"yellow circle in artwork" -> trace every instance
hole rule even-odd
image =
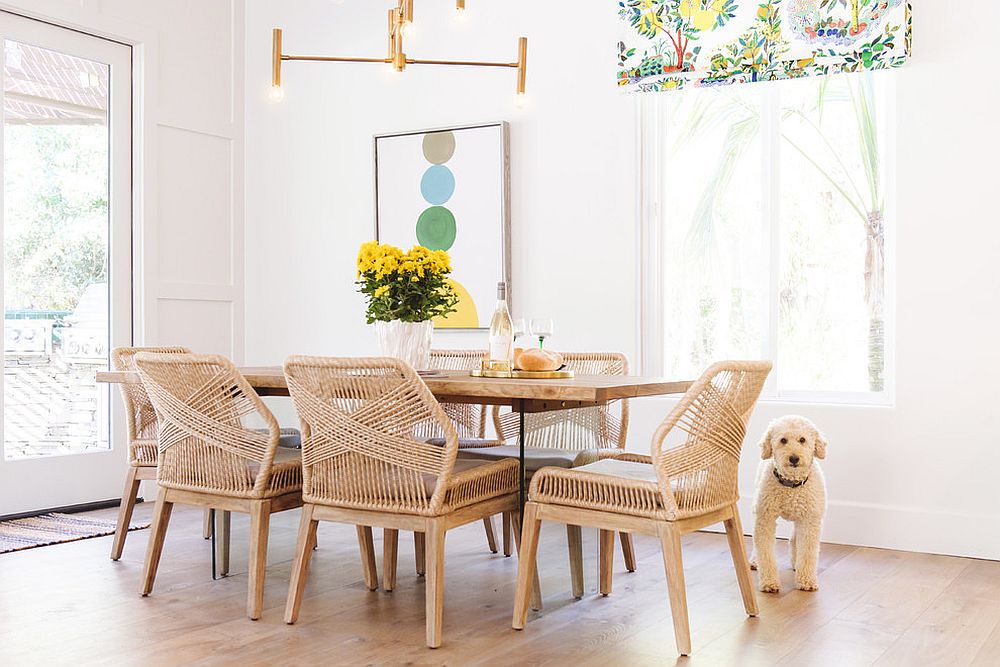
[[[476,328],[480,327],[478,314],[475,302],[466,288],[452,278],[447,280],[459,298],[456,311],[444,317],[439,317],[434,319],[435,328]]]

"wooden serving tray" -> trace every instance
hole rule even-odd
[[[516,379],[571,379],[575,377],[574,371],[570,370],[542,371],[526,371],[520,370],[508,371],[497,371],[478,369],[474,369],[469,372],[472,377],[489,378]]]

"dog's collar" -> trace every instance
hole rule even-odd
[[[791,480],[781,476],[776,468],[772,468],[773,475],[781,485],[790,488],[796,488],[805,484],[809,479],[808,475],[805,479],[799,480]]]

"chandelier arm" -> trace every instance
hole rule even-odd
[[[517,69],[517,80],[516,93],[524,96],[526,85],[527,53],[527,37],[520,37],[518,43],[518,57],[516,62],[475,61],[467,60],[445,60],[408,58],[403,49],[403,26],[413,20],[413,0],[397,0],[397,7],[388,10],[388,48],[387,57],[381,58],[289,55],[282,53],[282,30],[278,28],[273,29],[272,58],[272,86],[280,93],[282,66],[283,61],[336,62],[390,64],[398,71],[402,71],[410,64],[448,66],[493,67]],[[464,9],[464,0],[457,0],[456,5],[457,9]]]
[[[375,63],[388,64],[394,62],[387,58],[342,57],[322,56],[309,56],[287,55],[283,54],[280,59],[284,61],[329,62],[344,62]]]
[[[496,62],[482,61],[464,61],[442,60],[415,59],[407,58],[407,64],[434,65],[457,66],[490,67],[519,68],[519,63]]]

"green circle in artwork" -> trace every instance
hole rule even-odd
[[[419,216],[416,227],[416,233],[419,244],[431,250],[449,250],[455,242],[457,229],[455,217],[450,210],[442,206],[434,206],[427,209]]]
[[[451,159],[454,154],[456,146],[455,136],[452,132],[448,131],[425,134],[422,143],[422,150],[425,158],[432,164],[443,164]]]

